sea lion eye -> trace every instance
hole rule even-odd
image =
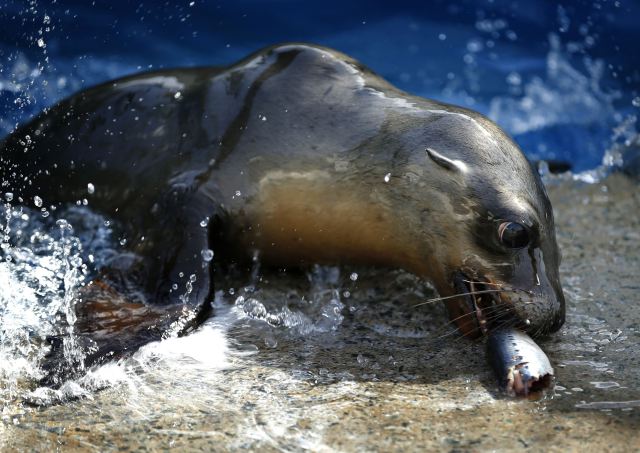
[[[529,233],[527,228],[519,223],[511,222],[504,222],[499,225],[498,232],[500,242],[507,247],[512,248],[521,248],[527,246],[529,242]]]

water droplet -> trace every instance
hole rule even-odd
[[[521,85],[522,81],[520,74],[516,72],[510,72],[507,77],[507,82],[511,85],[512,85],[516,86]]]
[[[276,348],[278,344],[278,343],[277,339],[273,336],[272,335],[268,335],[264,340],[265,344],[268,348]]]
[[[241,191],[237,190],[235,192],[235,196],[238,197],[242,196],[241,195]]]
[[[483,48],[484,46],[482,41],[478,39],[475,38],[467,42],[467,50],[470,52],[475,53],[480,52]]]
[[[567,14],[566,10],[560,5],[559,4],[557,10],[557,14],[559,25],[559,26],[558,30],[562,33],[566,33],[569,29],[571,22],[569,17]]]
[[[384,180],[387,184],[390,180],[391,173],[388,173],[384,176]]]
[[[636,107],[640,107],[640,95],[639,97],[635,97],[632,101],[632,105]]]
[[[37,41],[37,43],[38,47],[42,48],[46,47],[46,45],[43,39],[41,38],[40,37]]]
[[[42,207],[43,201],[38,195],[34,196],[34,205],[37,207]]]
[[[207,217],[201,221],[199,225],[203,228],[206,228],[209,222],[209,217]]]
[[[94,194],[95,192],[95,188],[94,184],[90,183],[88,183],[87,186],[87,190],[89,194]]]
[[[179,91],[175,93],[174,96],[175,99],[180,99],[181,97],[182,96],[180,91]]]
[[[213,250],[209,249],[204,249],[201,251],[202,259],[206,262],[210,262],[213,258],[214,254]]]
[[[13,200],[13,193],[9,192],[8,192],[6,193],[5,194],[5,200],[9,202]]]
[[[439,40],[443,41],[447,39],[447,35],[443,33],[440,33],[438,36]]]
[[[264,319],[268,316],[268,311],[264,305],[259,301],[253,298],[250,298],[246,300],[242,297],[238,297],[235,304],[241,306],[246,315],[254,319]]]
[[[352,281],[356,281],[358,278],[358,274],[356,272],[352,272],[354,273],[351,273],[350,278]]]

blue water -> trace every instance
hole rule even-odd
[[[308,41],[336,48],[358,59],[402,89],[412,93],[470,107],[490,116],[511,134],[530,157],[563,159],[572,162],[576,172],[600,166],[606,150],[636,133],[636,117],[640,111],[640,26],[640,2],[627,0],[554,2],[538,0],[494,1],[327,1],[317,2],[287,0],[271,1],[93,1],[86,0],[26,1],[0,0],[0,133],[4,134],[43,108],[80,89],[102,81],[143,70],[177,66],[226,65],[262,47],[282,41]]]

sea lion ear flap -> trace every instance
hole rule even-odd
[[[448,170],[456,172],[463,172],[463,173],[467,171],[467,167],[464,162],[458,160],[450,159],[430,148],[426,148],[426,152],[429,157],[437,164],[442,167]]]

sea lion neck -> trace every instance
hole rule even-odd
[[[289,265],[301,265],[315,263],[345,263],[407,268],[420,261],[415,249],[407,246],[408,242],[399,224],[397,214],[380,198],[364,187],[358,187],[348,182],[335,179],[335,174],[318,170],[305,172],[274,172],[264,177],[257,195],[246,211],[246,220],[251,226],[251,232],[243,240],[261,252],[261,259],[272,264]]]

